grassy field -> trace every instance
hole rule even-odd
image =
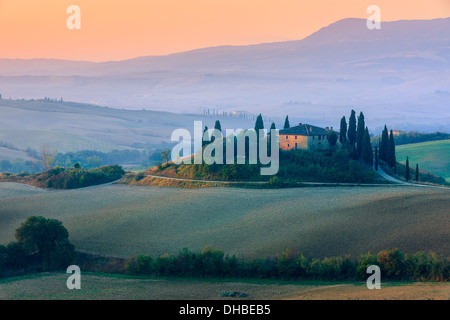
[[[115,299],[126,300],[131,299],[168,300],[228,300],[233,299],[244,300],[262,299],[281,300],[318,300],[322,299],[331,300],[389,300],[393,299],[410,300],[418,299],[449,300],[450,283],[412,283],[398,282],[381,284],[381,290],[368,290],[364,283],[314,282],[252,281],[230,280],[174,279],[135,277],[89,273],[82,273],[81,284],[81,290],[67,290],[66,281],[69,275],[64,273],[44,273],[13,278],[0,279],[0,299],[10,300],[49,299],[67,300],[90,299]],[[245,298],[224,298],[219,294],[224,291],[236,291],[245,293],[249,296]]]
[[[23,186],[22,194],[17,184],[0,183],[0,245],[14,240],[14,231],[29,215],[40,215],[61,220],[70,233],[70,239],[77,249],[98,253],[127,257],[131,255],[148,253],[154,256],[166,253],[177,253],[183,246],[195,251],[201,250],[206,244],[221,249],[230,254],[245,258],[274,256],[288,248],[295,249],[311,257],[335,256],[349,254],[356,256],[370,251],[374,253],[387,248],[397,248],[406,253],[414,253],[422,250],[450,256],[450,244],[448,207],[450,198],[449,190],[403,186],[294,188],[290,189],[260,190],[233,188],[217,188],[185,189],[120,185],[98,186],[84,189],[33,193],[28,186]]]
[[[416,164],[419,163],[419,168],[433,173],[446,179],[446,181],[450,182],[450,140],[442,140],[438,141],[434,141],[413,144],[401,145],[396,147],[396,153],[397,161],[404,163],[406,162],[406,158],[408,155],[411,168],[415,168]]]

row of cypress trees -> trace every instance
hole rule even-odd
[[[391,128],[389,135],[386,125],[385,125],[381,136],[381,140],[379,142],[379,159],[380,159],[386,162],[392,169],[393,166],[395,171],[396,158],[395,153],[395,143],[392,129]]]
[[[396,174],[396,165],[395,142],[392,128],[389,133],[387,127],[385,124],[382,134],[381,139],[378,146],[375,146],[374,155],[370,139],[368,128],[365,125],[364,115],[362,111],[356,120],[356,112],[351,110],[348,127],[345,116],[342,117],[340,123],[340,143],[344,146],[346,145],[350,147],[351,153],[354,159],[362,159],[365,163],[375,166],[375,170],[378,170],[379,160],[382,160],[395,170],[394,171]],[[409,157],[407,157],[406,162],[405,177],[406,181],[410,181]],[[419,167],[416,163],[415,180],[419,181]],[[288,116],[285,117],[284,129],[291,127],[290,126]]]
[[[350,153],[354,159],[361,159],[369,165],[373,166],[373,151],[372,146],[370,140],[370,136],[368,128],[365,124],[364,113],[361,111],[357,119],[355,110],[351,110],[348,126],[344,115],[341,119],[340,126],[340,141],[343,146],[348,146],[350,149]]]

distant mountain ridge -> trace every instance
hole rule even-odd
[[[302,40],[242,46],[223,46],[200,49],[162,56],[149,56],[120,61],[102,62],[71,61],[47,59],[26,60],[0,59],[0,92],[4,96],[31,98],[47,96],[75,101],[96,103],[113,107],[140,108],[178,112],[198,112],[207,107],[225,110],[245,110],[281,117],[286,114],[295,118],[333,125],[353,107],[363,110],[373,125],[380,126],[389,119],[391,123],[398,117],[397,128],[443,130],[450,122],[450,95],[437,93],[450,91],[450,18],[427,20],[412,20],[381,22],[381,30],[368,30],[365,19],[348,18],[332,23]]]

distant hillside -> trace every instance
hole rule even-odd
[[[170,141],[172,131],[177,128],[185,128],[193,132],[194,121],[200,121],[212,128],[217,118],[221,121],[223,128],[246,128],[253,127],[254,122],[215,115],[186,115],[157,111],[135,110],[124,110],[72,102],[22,101],[0,99],[0,142],[9,144],[22,151],[28,148],[38,150],[42,144],[47,144],[53,150],[64,153],[85,150],[94,150],[104,152],[115,150],[141,148],[146,145],[153,147],[164,147],[174,143]],[[15,157],[11,153],[20,154],[19,150],[10,150],[11,155],[4,154],[9,150],[2,147],[0,154],[7,158]]]
[[[450,139],[450,134],[446,133],[439,132],[433,133],[423,133],[413,132],[410,132],[402,134],[396,136],[394,135],[395,144],[398,146],[399,145],[414,143],[419,143],[423,142],[434,141]]]
[[[226,110],[246,110],[271,116],[283,117],[287,114],[300,121],[338,127],[333,113],[343,114],[351,106],[364,106],[366,118],[373,124],[375,130],[389,123],[398,129],[436,131],[444,131],[450,121],[449,105],[450,94],[450,40],[447,33],[450,28],[450,18],[443,19],[382,22],[381,30],[367,30],[365,19],[343,19],[323,28],[303,40],[243,46],[224,46],[201,49],[163,56],[141,57],[129,60],[98,63],[47,59],[27,60],[0,59],[0,92],[4,98],[9,96],[30,98],[46,96],[119,107],[177,112],[199,112],[208,107]]]
[[[407,155],[409,158],[410,167],[415,169],[416,164],[419,163],[419,168],[433,173],[446,179],[446,181],[450,182],[450,139],[444,140],[420,143],[401,145],[396,147],[396,153],[397,161],[404,163],[406,162]]]

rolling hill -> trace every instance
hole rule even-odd
[[[0,142],[11,144],[19,150],[0,148],[0,159],[11,159],[18,157],[26,159],[26,155],[23,151],[28,148],[38,150],[42,144],[47,144],[53,150],[64,153],[85,150],[95,150],[105,152],[115,150],[140,148],[144,145],[162,148],[174,143],[170,141],[172,132],[177,128],[185,128],[193,132],[194,121],[201,121],[213,129],[215,120],[220,119],[223,128],[249,128],[255,126],[253,121],[215,115],[208,115],[180,114],[158,111],[136,110],[125,110],[72,102],[35,100],[21,101],[0,99]]]
[[[443,140],[401,145],[396,147],[396,156],[398,161],[404,163],[406,162],[407,155],[409,158],[410,167],[415,169],[416,164],[419,164],[419,168],[433,173],[445,179],[450,183],[450,140]]]
[[[29,186],[23,186],[23,196],[16,184],[0,183],[0,244],[6,244],[14,240],[14,231],[29,215],[40,215],[61,220],[70,233],[70,241],[80,250],[123,257],[146,253],[156,256],[166,253],[175,254],[184,247],[197,251],[207,245],[224,250],[231,255],[246,258],[274,256],[288,248],[295,249],[311,257],[328,257],[349,254],[356,256],[389,248],[397,248],[406,253],[413,253],[424,250],[450,256],[449,221],[448,212],[449,190],[410,186],[297,188],[270,190],[223,188],[185,189],[115,185],[92,187],[84,189],[34,193]]]
[[[0,92],[4,97],[23,98],[50,97],[118,107],[178,112],[200,113],[205,108],[215,108],[221,110],[245,110],[274,117],[283,117],[287,114],[299,121],[338,127],[339,115],[348,114],[349,108],[361,108],[374,129],[381,129],[386,122],[397,129],[443,131],[449,124],[450,78],[450,40],[448,34],[450,19],[418,20],[383,22],[381,30],[368,30],[364,19],[350,18],[338,21],[321,29],[302,40],[243,46],[224,46],[207,48],[161,56],[140,57],[128,60],[97,63],[82,61],[70,61],[47,59],[26,60],[0,59]]]

